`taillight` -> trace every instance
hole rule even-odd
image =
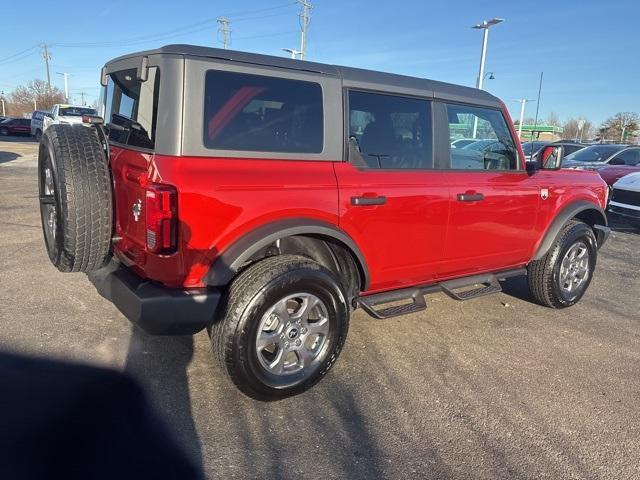
[[[151,184],[146,186],[146,202],[145,206],[146,232],[146,244],[148,252],[167,254],[175,251],[177,244],[177,193],[174,187],[163,185],[157,185]]]

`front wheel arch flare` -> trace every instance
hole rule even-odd
[[[607,226],[608,224],[606,216],[603,210],[596,204],[586,201],[579,201],[571,204],[560,211],[548,228],[532,259],[534,261],[542,258],[549,250],[553,245],[566,224],[573,219],[577,219],[587,224],[592,228],[596,225],[600,225]],[[599,245],[600,243],[597,232],[595,232]]]

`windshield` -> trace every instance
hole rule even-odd
[[[72,116],[93,115],[97,115],[96,110],[91,108],[77,107],[61,107],[59,110],[59,116]]]
[[[563,159],[567,161],[590,162],[602,162],[618,151],[622,150],[625,146],[599,145],[595,145],[594,146],[586,147],[567,156]]]
[[[544,146],[546,145],[546,142],[527,142],[522,145],[522,146],[524,154],[528,156],[533,154],[534,153],[535,153]]]

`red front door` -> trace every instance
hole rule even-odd
[[[536,221],[541,195],[536,175],[531,176],[524,171],[490,171],[456,172],[451,171],[446,176],[450,192],[451,208],[446,244],[446,263],[440,271],[442,277],[460,276],[479,272],[503,269],[523,264],[530,260],[530,255],[538,234],[535,230]]]

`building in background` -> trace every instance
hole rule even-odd
[[[537,125],[533,125],[523,124],[521,129],[522,131],[520,141],[527,141],[537,140],[544,141],[554,141],[562,139],[562,136],[564,129],[559,126],[539,124]],[[518,132],[520,127],[516,124],[515,128]]]

